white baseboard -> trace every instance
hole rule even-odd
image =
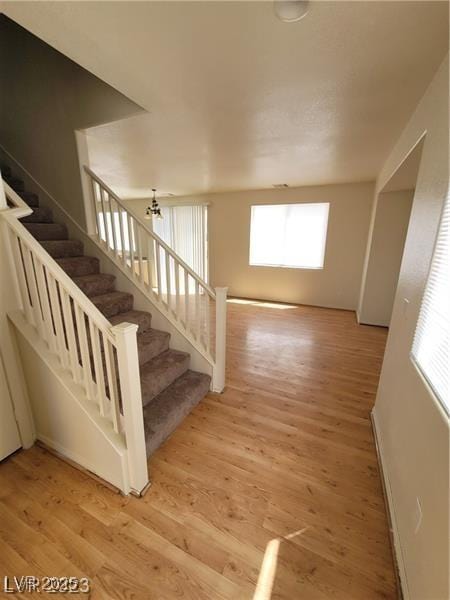
[[[399,598],[405,600],[411,600],[408,589],[406,572],[401,545],[397,524],[393,496],[383,451],[382,440],[377,422],[375,408],[371,413],[371,420],[376,446],[377,457],[382,479],[383,490],[388,517],[393,555],[399,589]]]

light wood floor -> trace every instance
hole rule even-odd
[[[387,330],[356,325],[354,313],[313,308],[229,303],[227,390],[221,396],[209,395],[150,461],[153,486],[143,499],[121,497],[41,449],[22,451],[0,464],[0,575],[85,576],[92,580],[91,598],[164,599],[223,599],[288,600],[396,598],[396,593],[385,512],[369,416],[374,400]]]

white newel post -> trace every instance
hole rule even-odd
[[[112,328],[116,343],[123,411],[124,426],[128,458],[129,476],[130,486],[134,492],[141,493],[149,483],[144,428],[143,411],[136,335],[138,328],[137,324],[121,323]]]
[[[94,209],[94,200],[92,187],[92,183],[84,168],[85,165],[89,167],[89,155],[86,135],[84,132],[76,130],[75,135],[78,154],[80,173],[84,205],[85,210],[86,228],[87,233],[91,236],[96,234],[96,219]]]
[[[213,375],[213,391],[219,393],[223,391],[225,384],[226,341],[226,324],[227,302],[226,304],[228,287],[215,287],[216,299],[216,338],[215,365]]]

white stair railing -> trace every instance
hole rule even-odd
[[[8,207],[0,211],[0,224],[5,238],[9,261],[14,278],[18,300],[26,322],[33,327],[50,352],[57,356],[61,366],[71,377],[74,383],[82,387],[85,396],[94,406],[111,430],[122,437],[127,450],[127,463],[125,467],[123,492],[140,492],[148,485],[148,475],[136,335],[137,325],[125,323],[113,327],[109,322],[27,230],[18,219],[32,213],[32,209],[3,181]]]
[[[86,211],[89,234],[103,250],[117,265],[145,294],[194,347],[201,353],[212,366],[212,390],[221,393],[225,383],[226,313],[227,287],[213,289],[190,267],[157,235],[140,219],[126,208],[122,200],[89,168],[85,165],[84,170],[89,183],[85,188],[89,189]]]

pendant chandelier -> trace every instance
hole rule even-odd
[[[149,220],[154,216],[159,219],[162,219],[163,217],[161,210],[158,203],[156,199],[156,193],[157,189],[152,188],[153,196],[151,206],[148,206],[146,210],[145,219]]]

